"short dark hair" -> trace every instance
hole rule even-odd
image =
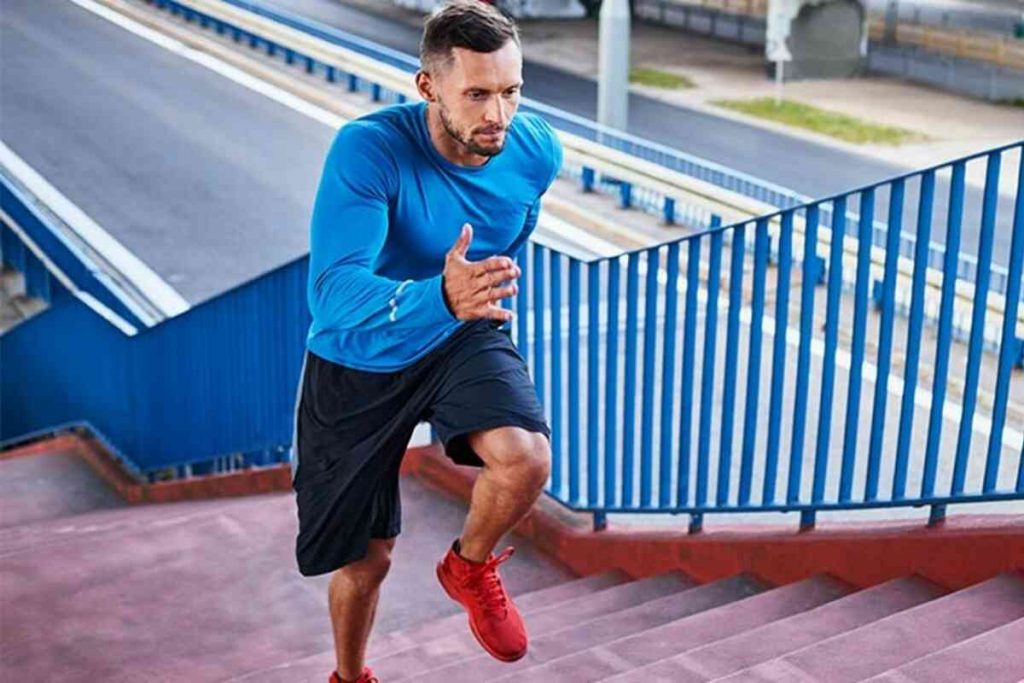
[[[519,46],[520,42],[516,25],[491,4],[477,0],[454,0],[426,20],[420,47],[421,66],[425,71],[434,65],[450,65],[452,60],[452,48],[462,48],[484,53],[496,52],[512,40]]]

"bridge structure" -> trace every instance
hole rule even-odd
[[[401,569],[402,609],[381,607],[386,634],[371,643],[371,657],[388,680],[480,680],[480,676],[544,676],[553,680],[693,680],[800,675],[817,680],[1020,680],[1024,662],[1011,656],[1024,628],[1024,503],[1024,139],[817,198],[534,101],[522,106],[547,118],[558,131],[566,156],[533,239],[518,256],[522,274],[512,331],[551,423],[553,466],[545,497],[518,531],[559,563],[546,565],[528,545],[521,575],[511,575],[537,646],[513,671],[485,660],[415,572],[457,527],[462,512],[405,478],[414,563]],[[17,680],[118,678],[145,670],[172,680],[320,680],[334,660],[319,605],[291,571],[292,504],[289,477],[296,391],[308,324],[308,255],[286,230],[261,232],[248,209],[271,211],[265,197],[238,203],[225,231],[179,229],[155,251],[135,253],[67,196],[9,139],[0,148],[0,481],[5,507],[0,532],[0,570],[11,579],[3,671]],[[57,50],[65,23],[78,40],[115,43],[137,58],[103,64],[144,80],[113,108],[104,100],[125,94],[120,86],[78,99],[87,120],[113,115],[122,146],[93,146],[97,159],[149,159],[133,171],[172,184],[180,171],[145,145],[155,139],[212,147],[211,172],[168,201],[177,217],[238,167],[256,164],[277,182],[261,190],[283,204],[308,200],[287,188],[309,184],[300,158],[349,121],[384,104],[414,100],[415,59],[262,0],[68,0],[60,10],[22,2],[3,49],[15,65],[34,61],[37,43],[90,88],[110,84],[79,50]],[[424,427],[402,466],[417,478],[465,498],[473,480],[443,459]],[[273,144],[242,144],[218,97],[282,137]],[[163,84],[186,103],[175,120],[154,104]],[[88,492],[76,452],[111,488]],[[168,618],[166,631],[132,620],[158,612]],[[301,135],[291,116],[319,122],[317,135]],[[175,55],[170,63],[137,48],[154,44]],[[895,524],[924,509],[928,524]],[[245,93],[221,90],[223,76],[244,87]],[[37,120],[10,106],[10,120]],[[660,532],[633,522],[658,518]],[[119,210],[133,198],[110,198]]]
[[[598,237],[567,240],[572,220],[608,227],[607,213],[581,215],[556,192],[536,239],[520,256],[524,283],[515,302],[517,343],[527,358],[553,427],[554,470],[548,493],[571,509],[590,511],[599,527],[610,512],[690,513],[695,530],[708,512],[798,511],[806,528],[822,510],[930,505],[936,521],[952,503],[1024,498],[1021,280],[1023,242],[1020,142],[813,201],[534,103],[525,104],[556,124],[566,149],[563,191],[603,201],[683,236],[618,246]],[[288,461],[294,392],[308,314],[304,305],[307,259],[301,257],[192,306],[143,269],[113,268],[114,255],[88,240],[74,216],[57,216],[46,202],[52,192],[8,151],[3,168],[4,263],[22,273],[26,294],[49,302],[45,310],[5,331],[3,338],[3,438],[12,444],[75,425],[100,437],[137,477],[186,476]],[[200,27],[223,46],[245,43],[348,90],[339,121],[384,102],[413,98],[409,58],[257,3],[210,0],[159,1],[147,6],[110,0],[109,7],[173,16],[180,29]],[[998,215],[1000,174],[1018,177],[1012,215]],[[987,183],[975,207],[964,183],[968,165],[985,165]]]

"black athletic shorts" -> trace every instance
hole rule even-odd
[[[551,437],[525,362],[499,321],[479,320],[466,323],[435,349],[409,367],[395,372],[368,372],[342,366],[306,351],[296,404],[295,437],[292,460],[292,478],[297,497],[299,528],[295,550],[300,573],[306,577],[326,573],[366,556],[370,538],[388,539],[400,534],[399,466],[417,423],[429,421],[444,445],[447,456],[460,465],[483,466],[481,458],[468,446],[468,433],[504,426],[516,426]]]

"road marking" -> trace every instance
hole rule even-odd
[[[312,104],[289,92],[252,76],[244,71],[137,22],[92,0],[69,0],[80,7],[101,17],[136,35],[223,76],[249,89],[335,129],[344,124],[347,120],[329,111]]]
[[[0,140],[0,162],[33,195],[45,205],[141,292],[168,318],[188,310],[190,306],[181,294],[65,196],[4,143]]]

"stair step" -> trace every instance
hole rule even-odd
[[[455,614],[426,622],[410,628],[372,636],[368,648],[367,661],[372,666],[379,659],[442,637],[461,632],[466,628],[466,614],[461,611]],[[611,571],[565,582],[525,594],[515,600],[526,615],[549,609],[554,609],[564,602],[628,582],[628,575],[620,571]],[[250,673],[237,679],[246,683],[297,683],[301,682],[320,683],[335,666],[335,653],[333,648],[303,658],[290,661],[259,671]]]
[[[935,653],[918,659],[870,679],[870,683],[961,683],[965,681],[983,681],[987,683],[1017,683],[1024,680],[1024,656],[1019,654],[1024,646],[1024,619],[1018,619]]]
[[[528,654],[521,660],[512,664],[502,663],[482,653],[410,679],[420,683],[476,683],[481,680],[493,680],[507,676],[518,681],[516,671],[532,680],[548,680],[549,666],[556,659],[573,659],[573,655],[629,635],[656,628],[661,625],[760,593],[768,588],[764,583],[749,575],[737,575],[624,609],[587,621],[578,621],[564,628],[531,638]]]
[[[371,636],[367,654],[367,662],[373,667],[378,659],[454,633],[461,633],[466,627],[466,613],[461,610],[457,613],[441,617],[408,629]],[[516,599],[516,603],[525,615],[544,610],[557,608],[561,603],[628,582],[630,576],[624,571],[614,570],[592,575],[528,593]],[[324,671],[330,673],[335,665],[335,654],[333,648],[260,671],[251,673],[242,678],[247,683],[296,683],[300,681],[320,682],[324,677]]]
[[[692,588],[696,584],[680,573],[672,572],[666,574],[621,584],[562,603],[557,610],[546,610],[532,616],[527,625],[531,637],[538,637],[580,622],[596,618],[644,602]],[[375,661],[372,665],[378,676],[390,682],[407,679],[418,674],[448,665],[461,659],[478,655],[482,650],[463,620],[459,631],[447,636]]]
[[[732,682],[818,679],[836,683],[858,681],[881,673],[956,644],[989,630],[1024,617],[1024,574],[1016,571],[1002,574],[988,580],[801,649],[781,657],[738,672],[719,680]]]
[[[638,669],[632,673],[649,682],[692,683],[712,680],[781,656],[785,654],[931,600],[944,594],[944,589],[920,577],[904,577],[841,597],[814,608],[685,652]],[[630,679],[628,674],[607,680],[623,683]]]
[[[685,650],[692,649],[818,606],[849,594],[853,591],[853,587],[832,577],[821,575],[708,609],[647,630],[635,629],[626,637],[529,670],[508,680],[528,680],[528,675],[541,679],[595,681],[620,674],[628,674],[619,680],[629,679],[635,669]]]
[[[0,556],[44,546],[49,546],[79,539],[86,535],[117,533],[129,533],[147,526],[160,527],[171,525],[193,518],[217,514],[251,503],[253,497],[131,505],[102,509],[10,527],[0,528]],[[285,494],[261,494],[272,496]]]
[[[611,571],[562,583],[514,598],[523,615],[527,615],[555,607],[567,601],[625,583],[630,579],[623,571]],[[368,657],[370,661],[390,655],[457,632],[466,624],[466,614],[461,610],[457,613],[443,618],[430,621],[412,628],[396,631],[372,638],[368,648]]]

